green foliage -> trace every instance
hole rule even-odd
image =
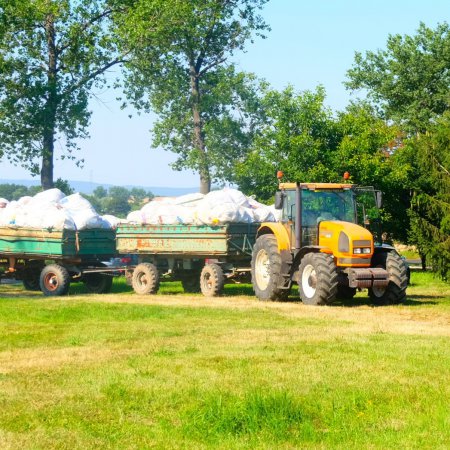
[[[112,13],[107,0],[79,0],[75,2],[64,0],[10,0],[1,4],[0,11],[0,139],[2,145],[2,155],[14,164],[23,166],[33,174],[41,173],[41,181],[44,188],[53,187],[53,162],[55,140],[59,141],[63,150],[62,159],[74,160],[81,165],[83,160],[77,160],[74,151],[77,147],[76,140],[86,137],[91,113],[87,107],[93,88],[99,88],[105,85],[104,72],[119,61],[116,49],[108,33],[107,21]]]
[[[428,257],[436,271],[444,278],[448,278],[450,263],[448,223],[449,209],[449,136],[450,74],[450,28],[447,23],[439,24],[434,31],[422,23],[415,36],[390,36],[387,42],[387,49],[376,52],[367,52],[365,58],[359,52],[355,56],[355,65],[348,73],[349,79],[347,86],[352,89],[366,88],[368,97],[382,112],[385,117],[395,122],[409,139],[393,145],[393,171],[386,180],[393,203],[391,222],[399,219],[398,224],[417,246],[422,257]],[[405,220],[404,208],[411,200],[410,223]],[[407,190],[413,191],[412,202]],[[394,208],[397,196],[398,208]]]
[[[234,172],[230,179],[248,194],[255,194],[260,200],[269,200],[273,195],[277,186],[276,171],[283,170],[286,180],[307,182],[312,181],[330,181],[336,179],[336,175],[331,166],[332,155],[338,144],[335,126],[331,110],[324,106],[325,92],[322,87],[318,87],[315,92],[307,91],[297,94],[291,86],[280,92],[263,86],[263,93],[261,101],[261,106],[264,112],[263,120],[259,122],[252,145],[249,152],[236,162]]]
[[[57,188],[61,190],[66,196],[73,194],[75,191],[70,185],[68,181],[60,178],[58,178],[55,183],[55,188]]]
[[[333,156],[332,166],[338,175],[348,171],[350,175],[350,181],[363,186],[373,186],[383,192],[383,207],[382,212],[383,230],[391,237],[406,243],[409,220],[407,212],[410,200],[409,175],[408,164],[397,155],[403,148],[403,136],[399,127],[388,124],[382,120],[371,106],[365,103],[356,103],[349,106],[346,111],[338,114],[336,126],[339,142],[337,149]]]
[[[433,120],[443,114],[449,107],[450,63],[450,28],[447,23],[439,24],[434,31],[421,23],[416,35],[410,36],[390,35],[387,41],[386,49],[375,52],[369,51],[364,56],[360,53],[356,53],[354,66],[348,72],[348,78],[347,87],[351,89],[365,89],[369,98],[382,110],[386,117],[399,123],[403,123],[409,131],[425,131]]]
[[[93,196],[97,197],[99,199],[103,198],[107,196],[107,189],[106,189],[102,186],[98,186],[94,189],[93,194]]]
[[[413,169],[416,175],[413,184],[414,192],[410,214],[411,218],[411,228],[410,235],[412,243],[416,244],[421,255],[425,256],[442,278],[446,280],[450,279],[450,143],[450,113],[446,113],[440,121],[425,135],[418,135],[408,143],[408,150],[411,154],[410,159],[413,163]]]
[[[130,102],[139,109],[152,110],[159,116],[154,128],[154,144],[179,155],[173,167],[177,169],[188,168],[200,173],[201,191],[209,191],[212,179],[226,179],[230,169],[230,162],[245,151],[251,138],[251,115],[255,110],[255,99],[252,77],[237,73],[230,59],[237,50],[243,50],[247,41],[251,39],[253,34],[259,34],[268,28],[262,19],[257,13],[268,0],[208,0],[199,2],[167,0],[163,1],[137,0],[131,2],[126,14],[118,17],[117,26],[123,48],[132,48],[133,57],[126,66],[126,93]]]
[[[237,296],[235,292],[243,285],[227,285],[227,299],[206,300],[200,296],[177,295],[171,283],[163,283],[166,295],[137,298],[122,276],[114,280],[114,296],[86,295],[81,283],[72,284],[69,298],[43,299],[41,293],[25,292],[21,286],[0,283],[0,350],[2,369],[0,375],[2,448],[54,448],[257,449],[446,449],[450,440],[448,418],[450,348],[448,344],[448,323],[450,315],[450,286],[432,278],[430,273],[413,272],[406,304],[374,309],[367,307],[360,292],[348,307],[306,308],[292,302],[263,305],[252,296],[250,286],[248,296]]]
[[[29,195],[29,190],[26,186],[14,184],[0,184],[0,197],[4,198],[10,201],[14,200],[18,200],[20,198],[24,196]]]
[[[154,197],[153,193],[140,188],[133,188],[130,190],[124,187],[118,186],[114,186],[108,189],[104,188],[103,186],[99,186],[94,190],[92,195],[86,196],[99,214],[110,214],[124,219],[131,210],[137,210]]]

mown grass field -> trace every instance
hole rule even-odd
[[[253,297],[249,286],[229,286],[223,298],[207,299],[199,295],[183,295],[178,284],[165,284],[158,296],[137,296],[119,280],[114,284],[114,293],[106,295],[86,295],[82,286],[73,286],[67,298],[45,298],[39,293],[29,293],[14,285],[0,285],[0,449],[76,449],[105,448],[136,449],[218,448],[411,449],[450,449],[450,285],[438,281],[429,274],[414,273],[405,305],[373,308],[361,292],[352,302],[328,307],[307,307],[297,301],[295,295],[287,303],[260,303]]]

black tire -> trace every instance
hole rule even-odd
[[[22,274],[22,280],[25,290],[32,291],[40,291],[40,274],[45,265],[43,262],[31,261],[26,265]]]
[[[337,298],[341,299],[342,300],[352,300],[356,293],[356,288],[352,288],[348,286],[344,285],[338,285],[337,292]]]
[[[224,286],[224,276],[222,268],[217,264],[206,264],[203,268],[200,275],[200,286],[202,294],[207,297],[214,297],[218,296],[222,293]]]
[[[88,273],[83,276],[83,281],[88,292],[96,294],[109,293],[111,289],[113,282],[113,278],[112,276],[99,273]]]
[[[67,295],[69,290],[70,284],[70,275],[66,268],[58,264],[51,264],[44,267],[41,272],[40,277],[40,288],[44,295],[49,296],[58,296]]]
[[[283,300],[287,298],[290,290],[279,288],[285,284],[282,272],[282,258],[278,248],[276,237],[270,234],[259,236],[253,248],[251,267],[252,283],[255,294],[259,299],[264,301],[271,300]]]
[[[404,302],[406,298],[406,290],[408,283],[408,272],[406,263],[395,251],[375,254],[372,261],[372,267],[380,267],[386,269],[389,275],[389,284],[385,287],[373,287],[369,289],[369,296],[372,302],[376,305],[387,305],[398,304]]]
[[[39,276],[36,278],[31,278],[23,279],[22,282],[25,290],[30,291],[40,291],[40,285]]]
[[[299,294],[301,299],[304,304],[313,305],[321,305],[330,304],[336,297],[338,286],[338,277],[337,270],[332,257],[323,253],[308,253],[302,259],[299,267],[298,276]]]
[[[137,265],[133,272],[132,281],[132,286],[134,290],[137,294],[154,294],[158,291],[160,282],[159,275],[158,271],[155,265],[150,263],[142,263]]]
[[[181,282],[185,293],[197,293],[201,292],[200,283],[200,273],[194,273],[188,277],[186,276],[181,279]]]

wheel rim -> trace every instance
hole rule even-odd
[[[381,298],[384,294],[386,290],[386,287],[382,286],[373,286],[372,289],[372,293],[373,293],[375,297]]]
[[[306,297],[312,298],[316,292],[317,278],[315,269],[313,265],[309,264],[305,266],[305,267],[302,273],[302,278],[301,282],[303,291]]]
[[[372,292],[375,297],[380,298],[384,295],[386,290],[386,286],[372,286]],[[380,264],[379,264],[375,267],[385,269],[385,266]]]
[[[145,287],[149,284],[149,280],[147,275],[145,272],[141,272],[138,276],[138,283],[141,287]]]
[[[255,264],[255,274],[256,282],[258,286],[261,290],[265,290],[269,284],[270,280],[270,262],[268,253],[263,249],[258,252],[256,257]]]
[[[44,279],[44,284],[47,290],[50,291],[55,291],[58,287],[58,280],[56,274],[52,273],[47,273]]]
[[[209,291],[210,291],[212,287],[211,274],[209,273],[205,273],[203,277],[203,284],[204,288],[205,288]]]

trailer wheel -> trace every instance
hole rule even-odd
[[[406,290],[408,282],[407,266],[403,259],[395,252],[380,253],[373,256],[372,267],[380,267],[386,269],[389,275],[389,282],[387,286],[383,287],[377,287],[375,286],[369,289],[369,295],[372,302],[376,305],[386,305],[402,303],[406,297]]]
[[[45,266],[44,262],[40,261],[28,261],[23,271],[22,276],[22,280],[24,288],[29,291],[40,291],[40,274],[42,270]]]
[[[328,255],[323,253],[308,253],[302,259],[299,268],[299,272],[298,281],[300,298],[304,304],[313,305],[322,305],[331,303],[336,297],[338,286],[338,279],[337,270],[332,258]]]
[[[30,291],[37,291],[41,290],[40,287],[39,275],[38,278],[32,279],[31,278],[25,279],[22,280],[23,285],[25,290]]]
[[[185,293],[198,293],[201,291],[200,282],[200,274],[198,273],[194,273],[196,274],[191,274],[190,277],[183,277],[181,280],[182,285]]]
[[[216,264],[208,264],[203,267],[200,276],[200,285],[201,291],[205,297],[214,297],[218,296],[222,293],[224,285],[224,276],[222,268]]]
[[[83,276],[83,281],[87,290],[91,293],[98,294],[106,293],[110,292],[113,282],[113,278],[114,277],[98,273],[88,273]]]
[[[284,278],[282,272],[282,259],[278,249],[277,241],[275,236],[270,234],[259,236],[253,248],[251,267],[252,283],[255,294],[260,300],[283,300],[287,298],[289,294],[289,289],[281,289],[278,287],[284,285]]]
[[[40,277],[40,288],[44,295],[49,296],[58,296],[67,295],[69,290],[70,284],[70,277],[69,273],[66,268],[58,264],[51,264],[44,267],[41,272]]]
[[[132,286],[134,290],[137,294],[154,294],[158,291],[159,287],[159,274],[157,269],[155,265],[151,263],[142,263],[137,265],[133,272],[132,279]]]

